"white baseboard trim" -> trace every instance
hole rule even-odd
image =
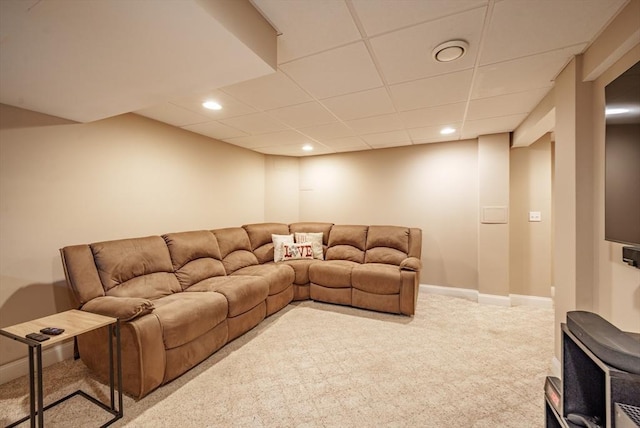
[[[490,305],[507,307],[511,306],[511,301],[509,296],[494,295],[488,294],[478,293],[478,303]]]
[[[467,299],[481,304],[485,304],[508,307],[509,306],[526,306],[550,309],[554,307],[552,298],[512,294],[505,296],[480,293],[476,290],[470,289],[423,284],[420,284],[420,291],[429,294],[436,294]]]
[[[547,297],[531,296],[526,295],[510,294],[511,304],[513,306],[526,306],[537,307],[547,309],[553,309],[553,302],[552,298]]]
[[[43,367],[45,367],[53,364],[73,357],[73,339],[47,349],[42,352],[42,361]],[[29,371],[28,362],[28,356],[23,357],[23,358],[7,363],[0,366],[0,385],[22,376],[28,375]],[[25,347],[25,354],[26,352],[26,344]]]
[[[429,294],[436,294],[462,298],[476,302],[478,301],[478,294],[477,290],[461,288],[440,286],[434,285],[420,284],[420,291]]]

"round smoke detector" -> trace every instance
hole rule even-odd
[[[468,43],[462,40],[452,40],[439,45],[432,51],[432,55],[434,59],[438,62],[450,62],[456,60],[460,58],[465,54],[469,47]]]

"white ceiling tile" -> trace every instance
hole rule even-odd
[[[237,146],[246,148],[253,149],[257,147],[261,144],[262,140],[259,136],[245,136],[243,137],[225,138],[224,141]]]
[[[553,84],[553,80],[559,71],[568,61],[572,54],[571,49],[558,50],[505,62],[479,67],[476,76],[472,90],[472,99],[481,98],[541,88],[550,88]]]
[[[407,128],[414,128],[423,127],[446,124],[448,123],[462,121],[465,113],[466,103],[456,103],[439,106],[414,110],[398,113],[402,121]]]
[[[290,105],[298,104],[312,100],[312,98],[282,72],[278,71],[277,73],[222,88],[222,91],[231,95],[241,101],[258,109],[265,110],[273,109]]]
[[[466,120],[462,132],[462,139],[476,138],[480,135],[485,135],[503,132],[512,132],[527,116],[527,114],[519,114],[515,115],[504,116],[500,117],[476,120]]]
[[[193,112],[184,108],[168,103],[163,103],[151,107],[135,111],[135,113],[146,117],[170,124],[176,126],[181,126],[205,122],[211,119],[207,117]]]
[[[383,35],[370,40],[374,53],[380,65],[382,73],[389,84],[393,84],[467,69],[474,66],[478,50],[478,45],[484,20],[485,8],[480,8],[463,13]],[[460,39],[469,42],[469,47],[465,55],[460,59],[446,63],[437,62],[432,56],[432,51],[437,46],[447,41]]]
[[[215,121],[206,122],[206,123],[184,126],[181,128],[216,139],[223,140],[229,138],[239,137],[248,135],[247,133]]]
[[[248,114],[256,112],[256,109],[249,106],[218,90],[213,90],[205,92],[193,94],[170,100],[171,103],[214,119],[221,119]],[[202,104],[206,101],[214,101],[222,106],[222,110],[213,110],[205,108]]]
[[[252,2],[267,16],[281,34],[278,38],[278,63],[282,64],[294,59],[355,41],[361,37],[344,0],[304,1],[256,0]]]
[[[403,125],[398,115],[396,114],[387,114],[389,115],[384,115],[348,121],[344,122],[359,135],[391,131],[403,129]]]
[[[287,129],[287,126],[268,115],[264,113],[256,113],[252,114],[225,119],[220,121],[224,124],[243,131],[249,134],[260,134],[273,132]]]
[[[323,141],[323,144],[337,151],[349,150],[361,150],[370,149],[371,147],[366,144],[361,138],[355,137],[347,137],[345,138],[335,139]]]
[[[451,134],[443,135],[440,132],[444,126],[435,126],[409,129],[408,131],[414,144],[430,143],[434,142],[449,141],[459,140],[461,133],[460,131],[461,127],[461,123],[452,123],[449,125],[457,131]]]
[[[382,149],[387,148],[398,147],[409,146],[413,144],[413,143],[409,138],[409,140],[387,143],[382,143],[377,145],[369,144],[375,149]]]
[[[336,118],[319,103],[317,102],[309,102],[307,103],[284,107],[279,109],[271,110],[268,113],[288,125],[295,128],[326,124],[336,121]]]
[[[328,124],[299,129],[300,132],[314,139],[321,141],[327,139],[343,138],[344,137],[355,136],[354,131],[340,122],[336,122]]]
[[[280,65],[282,70],[314,96],[319,99],[370,89],[382,86],[382,81],[368,52],[363,42],[359,42]]]
[[[398,110],[404,111],[446,104],[462,102],[467,100],[473,74],[473,70],[468,70],[439,76],[390,86],[390,90]]]
[[[522,0],[510,0],[495,3],[489,29],[484,45],[481,61],[482,65],[552,50],[573,45],[588,43],[601,27],[606,24],[625,2],[625,0],[544,0],[540,1]]]
[[[466,119],[471,120],[483,119],[502,116],[525,113],[529,113],[540,101],[546,94],[548,90],[545,88],[534,90],[474,100],[469,103]]]
[[[334,113],[338,117],[343,120],[348,120],[396,112],[393,104],[385,88],[374,89],[325,99],[321,102]]]
[[[427,0],[351,0],[367,35],[371,36],[399,28],[437,19],[487,4],[487,0]]]
[[[279,145],[287,145],[298,144],[301,146],[308,143],[314,144],[314,142],[309,140],[307,137],[294,130],[285,130],[266,134],[235,138],[224,139],[227,142],[248,148],[271,147]]]
[[[382,133],[372,134],[362,136],[363,140],[372,147],[376,148],[393,147],[407,145],[411,145],[412,141],[408,134],[406,130],[397,130],[399,131],[394,131]]]

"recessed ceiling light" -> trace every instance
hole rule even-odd
[[[434,59],[438,62],[450,62],[458,59],[465,54],[469,47],[468,43],[462,40],[452,40],[439,45],[432,51],[432,55]]]
[[[607,116],[614,115],[624,114],[629,112],[630,110],[626,108],[608,108],[604,111]]]
[[[445,127],[439,132],[443,135],[453,134],[457,130],[451,127]]]
[[[303,152],[304,151],[313,151],[313,146],[309,144],[307,144],[302,147]]]
[[[222,106],[218,103],[214,101],[207,101],[202,104],[203,106],[204,107],[211,110],[221,110],[222,108]]]

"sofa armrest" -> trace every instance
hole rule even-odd
[[[422,264],[421,260],[415,257],[409,257],[405,259],[400,263],[400,268],[401,270],[412,271],[420,271],[422,268]]]
[[[152,312],[154,308],[153,303],[147,299],[135,297],[125,297],[104,296],[91,299],[80,308],[84,311],[91,312],[120,319],[123,321],[129,321]]]

